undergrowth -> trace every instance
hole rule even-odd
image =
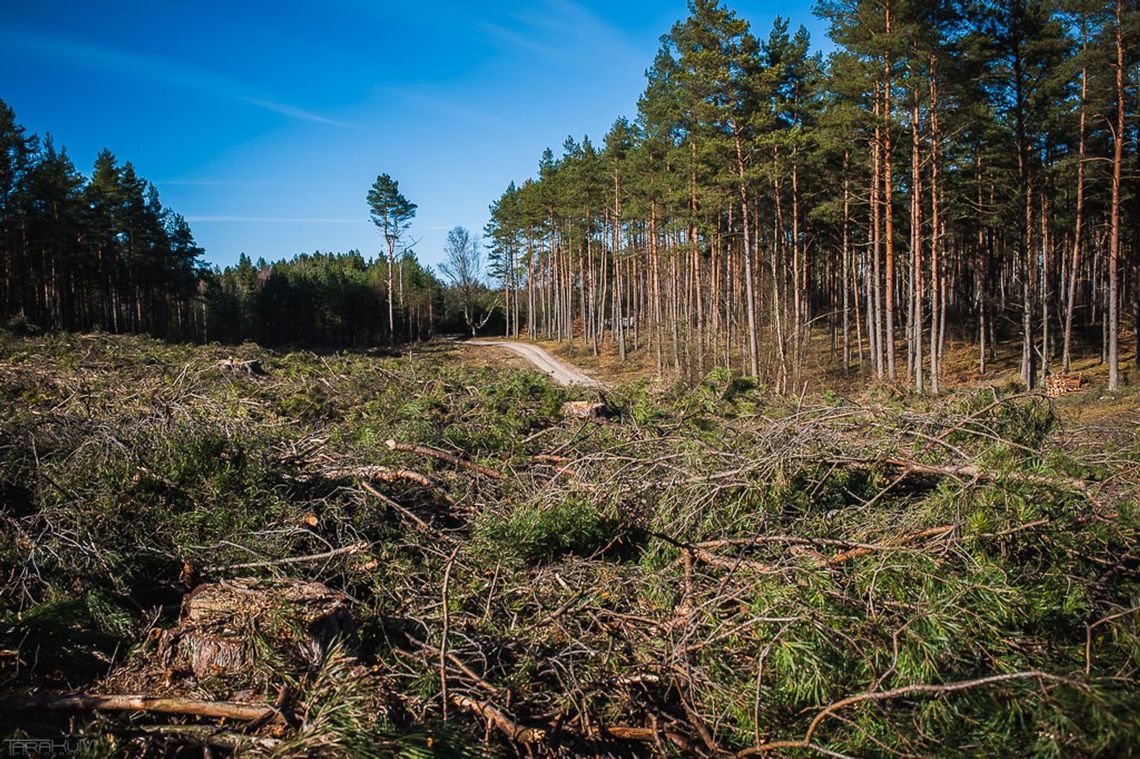
[[[565,418],[561,404],[589,393],[555,387],[535,372],[470,367],[452,346],[428,346],[397,358],[168,345],[142,338],[5,335],[0,342],[0,688],[11,695],[53,688],[92,689],[139,652],[150,628],[174,623],[182,597],[198,582],[248,576],[316,579],[352,598],[357,648],[335,647],[313,671],[290,675],[296,724],[243,753],[281,756],[511,753],[512,732],[469,704],[494,708],[515,726],[544,730],[531,749],[549,753],[717,754],[721,752],[1061,756],[1129,754],[1140,739],[1137,514],[1137,445],[1069,446],[1051,403],[1007,388],[922,400],[879,389],[856,402],[836,396],[784,400],[746,378],[716,370],[695,387],[630,385],[606,391],[607,419]],[[78,716],[75,721],[13,712],[0,720],[9,736],[52,730],[120,739],[113,750],[147,756],[157,745],[133,727],[146,717]],[[218,367],[226,357],[259,360],[267,376],[235,374]],[[412,471],[424,480],[369,478],[367,467]],[[234,697],[224,682],[199,687],[214,697]],[[268,684],[248,698],[271,703],[276,695]],[[460,461],[414,452],[426,446]]]

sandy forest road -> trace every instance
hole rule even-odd
[[[465,345],[498,347],[507,349],[527,359],[539,370],[551,377],[556,382],[565,386],[581,386],[602,390],[605,384],[588,376],[578,369],[558,359],[541,347],[528,343],[509,341],[469,340],[462,343]]]

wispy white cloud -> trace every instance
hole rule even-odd
[[[491,41],[540,55],[551,60],[576,64],[584,63],[588,65],[595,59],[589,55],[583,55],[584,50],[605,49],[607,62],[616,54],[639,64],[645,54],[635,46],[621,29],[585,6],[573,0],[539,0],[522,12],[513,16],[514,27],[485,21],[476,27],[482,35]]]
[[[429,112],[455,120],[478,125],[500,128],[511,128],[510,124],[494,114],[464,106],[453,100],[430,94],[421,88],[401,87],[386,85],[377,89],[401,99],[410,105]]]
[[[241,180],[219,179],[161,179],[153,181],[156,186],[224,187],[273,187],[294,186],[298,183],[267,180]]]
[[[556,48],[539,43],[531,36],[517,32],[497,24],[482,21],[477,28],[492,40],[536,54],[552,60],[563,60],[568,57]]]
[[[95,67],[114,72],[200,92],[215,97],[248,104],[259,109],[307,122],[344,127],[352,126],[308,110],[267,97],[256,88],[206,69],[161,57],[131,52],[64,39],[44,36],[22,30],[16,30],[0,26],[0,43],[11,49],[20,49],[31,54],[71,61],[86,67]]]
[[[342,127],[350,127],[350,124],[324,117],[318,114],[296,107],[262,98],[244,96],[239,99],[259,108],[304,121]]]
[[[219,215],[186,216],[187,221],[193,223],[223,222],[230,223],[270,223],[293,224],[354,224],[367,223],[367,219],[292,217],[264,217]]]

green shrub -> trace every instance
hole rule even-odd
[[[504,520],[491,515],[484,515],[476,528],[476,536],[483,544],[483,552],[500,552],[528,562],[548,561],[567,554],[588,556],[603,548],[613,537],[618,524],[614,518],[603,513],[598,506],[582,499],[571,496],[565,500],[547,504],[529,504],[517,506]]]

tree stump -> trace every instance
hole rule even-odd
[[[224,372],[228,372],[246,374],[256,376],[265,376],[267,373],[264,369],[259,361],[253,360],[244,360],[226,359],[218,362],[218,368]]]
[[[245,673],[267,668],[299,674],[318,665],[335,639],[354,641],[354,626],[347,597],[316,582],[240,578],[199,585],[184,598],[180,624],[177,628],[163,633],[160,648],[173,670],[190,672],[197,679],[217,674]]]
[[[598,418],[604,416],[606,409],[605,404],[600,402],[580,401],[567,401],[562,406],[562,412],[564,416],[575,418]]]

